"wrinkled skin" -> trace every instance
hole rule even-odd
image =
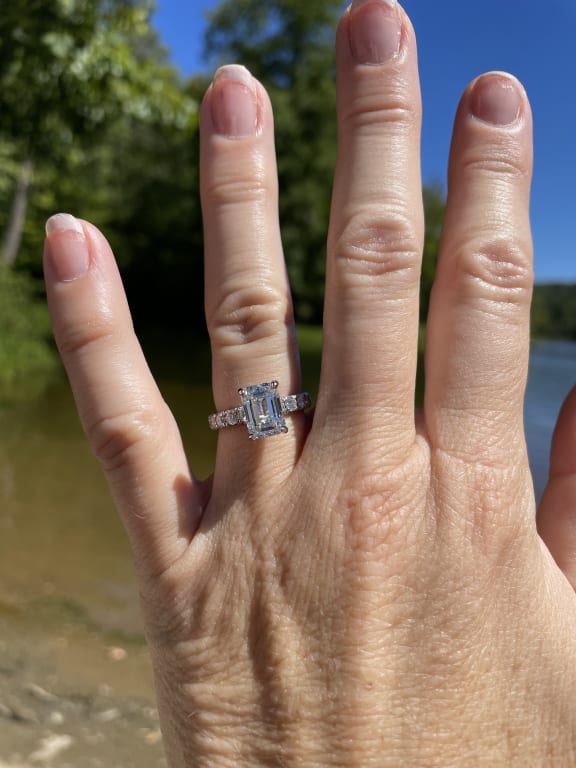
[[[456,116],[449,171],[448,205],[426,339],[426,391],[423,411],[414,418],[414,384],[417,355],[419,270],[423,232],[419,163],[420,101],[414,32],[404,12],[392,3],[374,0],[345,11],[337,36],[339,148],[329,235],[322,377],[314,416],[291,415],[288,434],[252,443],[241,426],[221,431],[214,478],[199,484],[189,469],[175,423],[156,387],[134,336],[119,276],[109,246],[93,225],[59,216],[49,224],[44,264],[53,325],[88,438],[103,466],[133,547],[167,751],[172,768],[216,766],[501,767],[576,765],[576,601],[574,596],[576,537],[576,394],[567,399],[556,430],[549,483],[537,518],[521,415],[529,349],[529,310],[532,276],[528,207],[532,151],[530,106],[521,84],[501,72],[484,75],[466,89]],[[238,387],[277,378],[283,393],[300,391],[298,359],[278,227],[272,115],[266,92],[243,69],[220,70],[202,105],[202,187],[206,250],[206,310],[213,351],[214,398],[218,410],[238,404]]]

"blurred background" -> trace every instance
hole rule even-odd
[[[302,350],[305,387],[315,391],[319,370],[326,228],[336,147],[333,37],[343,3],[338,0],[157,0],[13,0],[0,6],[0,768],[24,768],[28,765],[148,767],[163,765],[160,735],[127,544],[99,472],[81,434],[66,381],[51,340],[41,278],[41,258],[45,218],[60,209],[95,222],[110,238],[121,268],[139,336],[165,396],[179,420],[193,468],[203,477],[211,472],[216,439],[205,424],[211,405],[209,352],[203,318],[202,229],[198,190],[198,108],[213,71],[220,63],[241,62],[266,84],[274,105],[281,195],[280,216]],[[441,5],[407,0],[404,4],[418,32],[424,108],[422,155],[426,225],[421,304],[422,340],[444,210],[446,169],[452,121],[460,95],[472,77],[491,69],[511,70],[526,85],[535,113],[536,154],[533,199],[536,286],[533,305],[533,346],[526,400],[527,437],[537,496],[544,487],[551,431],[561,402],[576,379],[576,162],[573,42],[576,31],[575,0],[511,1],[492,6],[447,0]]]

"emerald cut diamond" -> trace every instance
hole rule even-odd
[[[255,440],[288,432],[284,416],[290,416],[296,412],[305,410],[311,406],[312,402],[309,393],[291,394],[282,396],[278,394],[278,381],[244,387],[238,391],[241,397],[242,405],[226,410],[211,414],[208,418],[209,427],[214,430],[218,430],[242,424],[246,424],[250,439]]]
[[[288,432],[284,418],[281,399],[277,392],[278,382],[272,382],[250,386],[239,390],[246,414],[246,423],[250,439],[255,440]]]

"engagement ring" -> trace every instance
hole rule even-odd
[[[283,396],[278,394],[278,381],[267,382],[238,389],[243,405],[210,415],[208,421],[211,429],[216,430],[242,424],[246,425],[250,439],[255,440],[288,432],[285,420],[285,416],[300,410],[304,410],[311,406],[311,396],[307,393]]]

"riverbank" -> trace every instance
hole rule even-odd
[[[162,768],[166,766],[154,697],[151,667],[143,639],[114,645],[114,636],[88,629],[80,624],[64,624],[60,626],[43,626],[14,611],[10,616],[5,609],[0,615],[0,768]]]

